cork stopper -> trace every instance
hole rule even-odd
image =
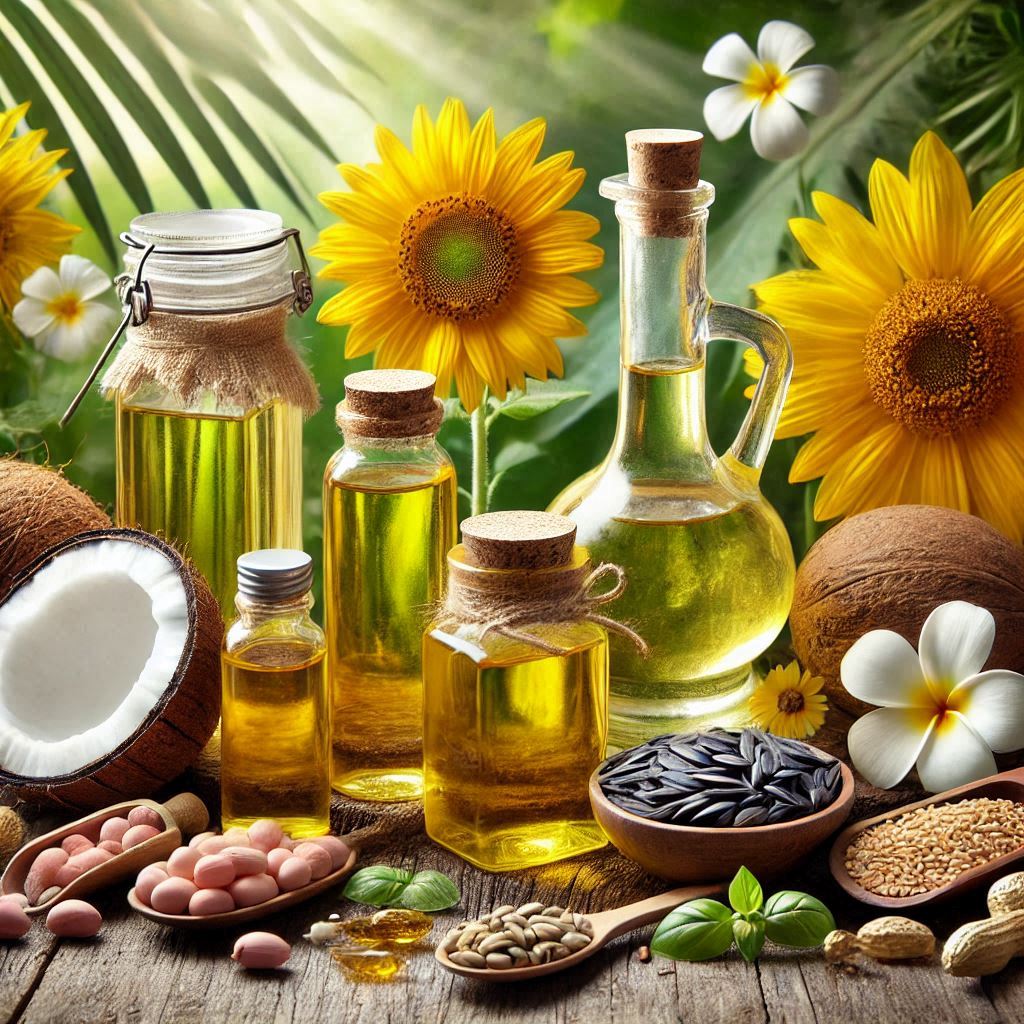
[[[572,562],[577,526],[565,516],[533,511],[506,511],[480,515],[464,520],[461,525],[464,547],[469,560],[477,567],[495,569],[537,569],[564,566]]]
[[[443,414],[443,404],[433,396],[437,379],[430,373],[414,370],[376,369],[349,374],[344,380],[346,399],[337,406],[336,421],[345,433],[360,437],[393,438],[423,436],[436,433],[440,426]]]
[[[419,413],[427,412],[432,409],[436,379],[431,373],[413,370],[376,369],[351,373],[344,378],[346,401],[349,409],[361,415],[391,419],[399,419]]]
[[[626,135],[629,184],[651,190],[667,191],[689,190],[696,188],[699,182],[700,161],[703,139],[703,133],[682,129],[651,129],[630,130]]]

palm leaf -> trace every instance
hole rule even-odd
[[[269,176],[308,218],[309,211],[299,194],[271,152],[253,130],[248,121],[238,110],[229,97],[214,81],[202,75],[196,75],[193,80],[199,94],[244,147],[254,156]]]
[[[129,72],[89,19],[67,0],[43,0],[44,5],[66,31],[115,95],[130,98],[129,104],[133,118],[183,186],[198,206],[207,208],[210,202],[198,175],[177,139],[176,134],[144,89],[140,89],[138,81]]]
[[[152,200],[133,157],[119,129],[81,72],[57,41],[45,28],[28,7],[20,3],[6,5],[5,16],[34,54],[95,144],[139,211],[152,209]]]
[[[116,262],[117,252],[115,242],[95,188],[77,149],[49,97],[47,88],[41,85],[8,39],[0,31],[0,76],[15,100],[26,99],[32,102],[30,114],[33,125],[45,127],[48,131],[48,142],[53,147],[67,150],[75,171],[67,180],[83,214],[111,261]]]

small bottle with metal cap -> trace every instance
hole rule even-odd
[[[275,818],[292,838],[321,835],[329,831],[331,716],[325,663],[326,645],[323,632],[311,619],[312,560],[305,552],[286,549],[268,549],[245,553],[237,559],[238,593],[235,601],[239,617],[228,625],[222,652],[221,811],[223,828],[247,827],[260,818]]]
[[[346,398],[336,409],[345,444],[330,460],[324,476],[324,605],[333,705],[334,787],[350,797],[387,801],[415,799],[422,795],[422,715],[421,638],[425,618],[443,596],[447,553],[456,541],[457,491],[454,465],[435,437],[442,421],[442,403],[434,397],[435,377],[423,371],[371,370],[349,374],[344,381]]]

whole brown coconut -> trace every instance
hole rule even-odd
[[[991,526],[977,517],[941,507],[905,505],[877,509],[853,516],[828,531],[811,548],[797,572],[790,623],[794,647],[800,662],[814,674],[824,677],[827,696],[837,706],[859,716],[873,708],[851,696],[840,682],[840,663],[847,650],[866,631],[885,628],[899,633],[916,648],[921,628],[931,610],[943,603],[957,599],[987,608],[996,618],[996,636],[988,667],[1024,671],[1024,552]]]
[[[8,457],[0,459],[0,602],[7,596],[17,575],[48,548],[75,534],[112,525],[109,517],[89,496],[65,479],[58,470]]]
[[[193,764],[216,729],[220,711],[219,651],[224,629],[217,602],[199,571],[166,542],[139,530],[107,529],[78,534],[50,548],[29,566],[0,606],[0,786],[11,786],[21,800],[52,802],[81,812],[129,799],[148,796]]]

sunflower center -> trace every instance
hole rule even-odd
[[[803,710],[805,703],[804,695],[799,691],[795,689],[789,688],[780,692],[777,699],[777,706],[779,711],[788,714],[793,714]]]
[[[959,279],[911,280],[882,307],[866,335],[864,350],[865,373],[875,403],[913,432],[926,435],[950,435],[985,421],[1007,397],[1019,363],[1014,335],[1002,312],[983,291]]]
[[[508,217],[481,198],[458,193],[420,205],[404,223],[401,234],[398,266],[403,288],[415,306],[432,315],[455,321],[479,319],[488,315],[503,302],[519,276],[520,266],[515,227]]]

